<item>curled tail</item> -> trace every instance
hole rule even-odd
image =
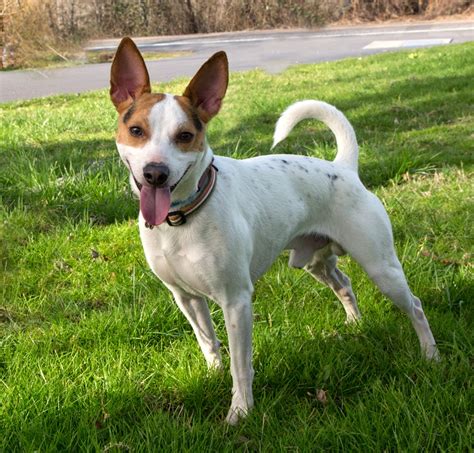
[[[276,124],[274,135],[274,139],[272,148],[287,137],[295,125],[304,119],[314,118],[323,122],[331,129],[335,136],[337,144],[337,154],[334,162],[344,165],[356,172],[358,171],[358,145],[354,130],[344,114],[331,105],[321,101],[311,100],[303,100],[295,103],[289,106],[281,115]]]

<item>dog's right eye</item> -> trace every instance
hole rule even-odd
[[[144,134],[143,129],[137,126],[133,126],[129,128],[129,130],[130,134],[135,137],[142,137]]]

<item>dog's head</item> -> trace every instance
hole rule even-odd
[[[207,149],[205,134],[206,124],[219,112],[228,85],[228,64],[226,54],[222,52],[215,53],[199,70],[188,85],[182,96],[158,93],[151,93],[149,75],[142,56],[131,38],[124,38],[118,47],[111,69],[111,80],[110,97],[119,114],[118,128],[116,141],[120,156],[131,172],[132,187],[139,191],[141,212],[146,221],[151,225],[159,225],[165,220],[170,207],[171,193],[193,167]]]

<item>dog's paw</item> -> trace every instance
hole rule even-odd
[[[223,366],[221,357],[219,356],[220,357],[215,357],[211,360],[207,362],[208,372],[209,374],[218,373],[222,373],[223,371]]]
[[[439,362],[441,361],[441,357],[438,349],[436,345],[429,345],[424,348],[423,352],[426,359],[427,360],[435,362]]]
[[[249,409],[245,409],[241,407],[235,407],[231,406],[226,418],[226,423],[227,423],[232,426],[235,426],[243,419],[248,415]]]
[[[223,369],[222,360],[220,352],[221,342],[217,341],[213,348],[206,352],[204,352],[205,357],[208,369],[209,372],[220,371]]]
[[[247,416],[253,407],[253,399],[250,388],[245,398],[242,394],[234,393],[230,409],[226,418],[227,423],[234,426],[238,424],[238,422]]]
[[[357,325],[357,324],[361,319],[361,315],[359,314],[349,314],[346,316],[345,325]]]

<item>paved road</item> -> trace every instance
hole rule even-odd
[[[474,41],[474,21],[465,22],[431,22],[376,26],[331,28],[314,31],[275,31],[227,33],[179,37],[166,37],[143,38],[137,41],[141,50],[166,52],[191,51],[190,55],[147,63],[152,80],[161,82],[170,80],[180,76],[191,76],[213,52],[223,49],[228,53],[231,71],[239,71],[260,68],[272,73],[277,73],[294,64],[327,61],[357,56],[362,56],[395,49]],[[75,93],[108,87],[110,64],[92,64],[82,66],[59,69],[0,72],[0,103],[20,99],[27,99],[62,93]],[[118,40],[109,40],[91,44],[94,49],[116,49]]]

